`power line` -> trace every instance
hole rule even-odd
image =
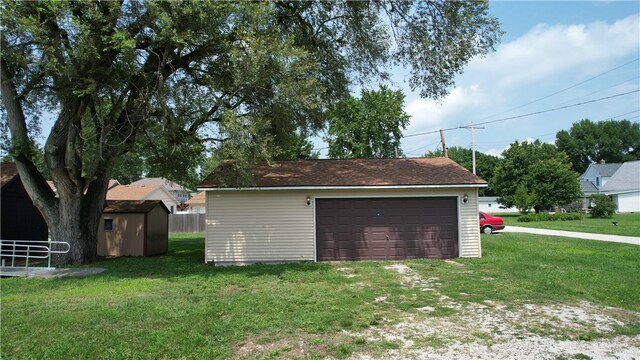
[[[636,89],[628,92],[622,93],[581,102],[563,106],[547,109],[529,113],[508,117],[489,121],[476,123],[443,129],[441,131],[447,131],[461,129],[471,125],[483,125],[506,121],[540,114],[551,112],[584,105],[618,97],[640,92],[640,90]],[[437,133],[441,130],[435,130],[431,131],[405,135],[404,138],[408,138],[418,136]]]
[[[482,120],[493,117],[494,116],[498,116],[521,108],[556,95],[573,88],[595,79],[609,73],[626,66],[638,61],[640,58],[635,59],[630,61],[626,63],[611,69],[580,82],[560,90],[553,93],[537,99],[516,107],[504,111],[493,115],[491,115],[481,119]]]

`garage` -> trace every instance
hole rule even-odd
[[[391,159],[335,159],[283,161],[259,165],[253,170],[251,183],[239,183],[230,166],[232,162],[224,162],[199,185],[199,190],[206,191],[206,226],[205,262],[221,266],[312,261],[398,260],[418,258],[480,258],[482,253],[478,219],[478,189],[487,186],[486,182],[447,158],[395,158]]]
[[[397,260],[415,258],[450,258],[458,256],[458,221],[456,197],[428,197],[426,198],[369,198],[347,199],[316,199],[316,252],[318,261],[371,260]]]

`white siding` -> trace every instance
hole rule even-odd
[[[307,196],[314,198],[390,197],[412,197],[451,196],[458,197],[460,249],[460,257],[481,257],[481,252],[478,215],[477,188],[467,188],[465,189],[397,189],[375,190],[281,190],[207,191],[206,200],[207,227],[206,242],[206,261],[222,265],[229,264],[244,264],[260,262],[315,261],[315,251],[314,206],[305,205]],[[470,197],[465,205],[461,200],[465,193]]]
[[[613,195],[613,199],[617,205],[617,212],[622,213],[636,212],[640,212],[640,190],[635,192],[624,193]]]
[[[178,203],[175,198],[166,191],[165,192],[162,188],[158,188],[149,195],[145,197],[145,200],[161,200],[167,208],[171,213],[176,213]]]

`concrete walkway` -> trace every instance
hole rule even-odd
[[[24,267],[16,268],[4,267],[6,268],[0,268],[0,277],[11,277],[15,276],[26,277],[41,277],[50,278],[73,277],[78,277],[94,275],[107,271],[103,268],[54,268],[34,267],[28,268],[28,273]]]
[[[502,232],[517,232],[535,234],[567,237],[611,242],[632,244],[635,245],[640,245],[640,237],[624,236],[578,232],[563,231],[533,228],[512,226],[507,226]]]

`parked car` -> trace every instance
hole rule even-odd
[[[504,230],[505,226],[503,220],[501,217],[492,216],[483,212],[479,212],[480,231],[486,234],[490,234],[496,231]]]

